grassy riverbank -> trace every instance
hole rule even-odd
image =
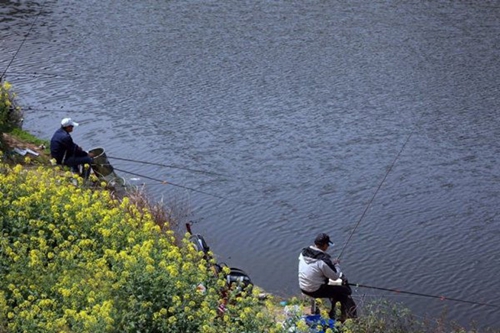
[[[0,109],[1,149],[0,174],[0,220],[2,232],[0,239],[0,332],[258,332],[312,332],[302,318],[308,307],[307,301],[300,298],[288,299],[286,309],[280,304],[280,300],[270,296],[264,300],[258,287],[242,292],[237,288],[228,286],[226,280],[227,269],[216,275],[213,270],[215,260],[206,258],[194,248],[186,235],[176,233],[179,229],[164,208],[140,192],[133,192],[123,198],[116,197],[96,178],[89,184],[62,168],[51,166],[46,143],[20,129],[21,110],[15,105],[10,88],[2,86]],[[326,330],[330,332],[467,332],[464,328],[435,319],[425,320],[417,319],[403,306],[379,301],[372,304],[362,304],[360,319]],[[22,157],[15,149],[36,151],[38,157],[29,153]],[[329,305],[319,305],[325,313]]]

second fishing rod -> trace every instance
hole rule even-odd
[[[392,288],[388,288],[368,285],[364,284],[354,283],[348,283],[350,286],[358,288],[365,288],[384,291],[393,292],[397,294],[404,294],[422,297],[433,298],[438,299],[442,301],[452,301],[477,305],[498,308],[500,308],[500,305],[493,304],[462,299],[449,297],[442,295],[436,295],[417,292],[403,290]]]
[[[114,170],[133,175],[142,178],[149,179],[164,185],[169,185],[191,191],[218,198],[244,205],[250,205],[250,203],[244,202],[239,201],[232,198],[227,197],[208,192],[198,189],[179,184],[173,183],[169,181],[162,179],[157,178],[148,176],[134,172],[114,167]]]
[[[108,158],[122,161],[141,164],[148,165],[177,169],[182,170],[213,176],[223,177],[225,179],[236,179],[242,181],[246,181],[256,183],[269,184],[263,181],[235,176],[232,176],[216,172],[198,169],[190,168],[178,165],[168,164],[164,163],[152,162],[141,160],[121,157],[113,156],[107,156]]]
[[[422,114],[412,130],[408,135],[401,148],[385,173],[382,179],[368,203],[362,213],[359,219],[350,233],[348,238],[344,244],[337,258],[340,259],[343,254],[345,249],[351,240],[354,234],[361,223],[365,217],[368,211],[386,180],[396,163],[400,157],[411,138],[415,132],[424,114]]]

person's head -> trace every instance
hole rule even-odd
[[[61,120],[61,126],[64,130],[68,132],[72,132],[74,127],[78,126],[79,125],[76,121],[75,123],[71,118],[65,118]]]
[[[325,233],[321,233],[317,235],[314,241],[315,246],[320,249],[325,250],[331,245],[333,245],[333,244],[330,239],[329,235],[328,235]]]

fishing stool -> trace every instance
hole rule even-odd
[[[305,297],[309,299],[310,303],[310,309],[311,315],[317,314],[319,313],[319,309],[316,302],[316,298],[312,297],[303,293],[301,294],[305,296]]]

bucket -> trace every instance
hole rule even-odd
[[[124,196],[127,191],[136,189],[134,188],[136,187],[128,185],[123,177],[119,177],[114,171],[114,169],[108,160],[103,148],[95,148],[88,151],[93,154],[93,162],[91,165],[92,169],[97,177],[101,180],[106,182],[109,185],[114,188],[115,193],[116,193],[120,196]]]
[[[103,179],[107,179],[109,175],[113,175],[114,179],[114,170],[112,166],[109,162],[103,148],[94,148],[88,152],[94,155],[93,162],[91,166],[94,172],[98,177]]]

